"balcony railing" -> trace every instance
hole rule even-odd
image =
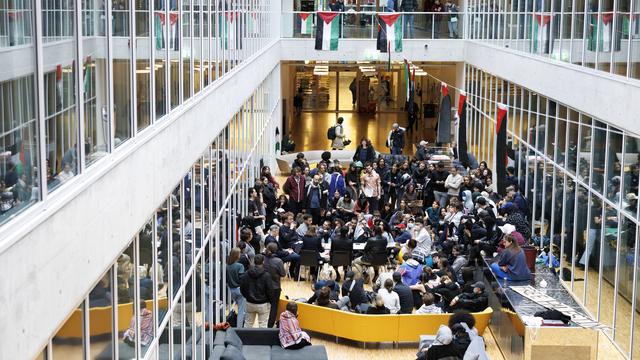
[[[464,13],[460,12],[403,12],[396,24],[402,27],[403,39],[450,39],[463,38]],[[390,14],[371,11],[362,11],[358,12],[351,10],[339,13],[340,31],[340,38],[349,39],[376,39],[378,35],[380,22],[378,14]],[[282,38],[314,38],[317,27],[317,18],[314,12],[305,12],[296,11],[292,12],[284,12],[282,22]],[[311,25],[302,20],[308,16],[312,18]]]

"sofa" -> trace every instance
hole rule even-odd
[[[325,347],[316,345],[307,346],[301,349],[295,350],[288,350],[281,348],[278,329],[252,328],[231,328],[226,331],[217,331],[214,338],[213,349],[209,358],[213,360],[244,360],[264,360],[268,359],[281,360],[324,360],[328,359]],[[235,349],[228,349],[230,347]]]
[[[376,315],[362,314],[337,310],[310,304],[298,302],[298,318],[301,328],[307,330],[361,342],[418,342],[421,335],[435,335],[441,324],[447,324],[451,313],[439,314],[408,314]],[[490,306],[482,312],[472,314],[476,321],[476,328],[479,334],[483,334],[491,319],[493,311]],[[278,308],[278,314],[282,313],[289,299],[280,298]]]

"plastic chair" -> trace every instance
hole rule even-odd
[[[320,262],[318,252],[313,250],[308,250],[302,249],[300,252],[300,267],[304,266],[309,267],[316,267],[318,272],[317,276],[319,275],[320,267]],[[300,282],[300,275],[301,271],[298,271],[298,277],[297,281]]]
[[[330,265],[336,268],[342,266],[344,270],[345,274],[351,267],[352,257],[352,252],[345,250],[337,250],[332,252],[331,251]]]

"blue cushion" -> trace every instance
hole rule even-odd
[[[226,335],[224,343],[227,348],[230,344],[231,345],[235,347],[241,351],[243,345],[242,341],[234,329],[231,328],[226,331]]]
[[[227,346],[224,351],[221,357],[220,356],[220,360],[245,360],[245,358],[242,353],[240,349],[239,349],[234,346]]]
[[[255,360],[271,359],[271,346],[265,345],[244,345],[242,349],[242,353],[245,359],[250,360],[257,359]]]

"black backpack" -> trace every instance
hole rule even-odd
[[[327,131],[327,138],[330,140],[335,140],[336,136],[336,126],[331,126]]]

